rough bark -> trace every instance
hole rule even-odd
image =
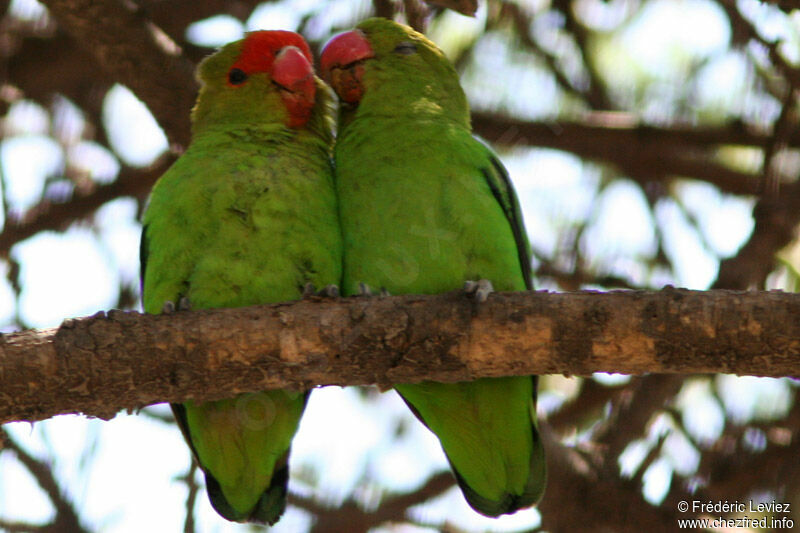
[[[164,401],[207,400],[268,388],[308,388],[318,385],[358,385],[376,383],[382,386],[425,379],[449,382],[493,376],[558,373],[585,374],[600,371],[632,374],[721,372],[766,376],[800,375],[800,296],[778,292],[687,291],[669,288],[659,292],[499,293],[479,305],[459,292],[433,296],[407,296],[299,302],[234,309],[187,312],[156,316],[116,311],[64,322],[60,328],[9,334],[0,338],[0,420],[39,420],[58,414],[79,412],[108,419],[118,411]]]

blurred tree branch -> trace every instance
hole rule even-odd
[[[7,449],[12,452],[30,473],[47,496],[55,509],[55,516],[49,524],[37,525],[8,522],[0,519],[0,527],[8,531],[27,531],[89,533],[82,525],[73,503],[67,499],[53,473],[49,464],[36,458],[20,446],[4,428],[0,428],[0,451]]]
[[[198,468],[197,460],[192,456],[188,472],[177,480],[187,485],[187,492],[188,492],[185,505],[186,509],[186,517],[184,523],[183,533],[194,533],[196,530],[194,508],[200,488],[195,479]]]
[[[317,385],[393,384],[424,380],[461,381],[493,376],[557,373],[589,374],[598,371],[630,373],[688,373],[721,372],[767,376],[800,375],[800,324],[793,320],[800,305],[800,296],[776,292],[760,293],[698,292],[670,289],[654,293],[631,291],[604,293],[497,293],[480,305],[458,291],[441,295],[341,299],[337,301],[304,301],[267,306],[154,315],[114,311],[88,318],[69,320],[56,330],[27,331],[3,336],[0,350],[0,420],[35,420],[73,411],[109,419],[118,411],[163,401],[208,400],[269,388],[307,388]]]
[[[474,130],[500,148],[545,147],[603,164],[603,184],[624,176],[640,184],[652,211],[674,181],[687,177],[713,185],[725,194],[756,197],[753,234],[736,255],[721,262],[715,289],[763,288],[778,251],[795,240],[800,219],[800,189],[793,165],[779,168],[800,146],[797,105],[800,70],[783,56],[781,39],[764,38],[745,5],[723,0],[715,2],[730,23],[731,40],[724,54],[741,54],[753,81],[744,100],[773,99],[779,113],[740,109],[708,116],[694,107],[701,62],[679,83],[680,103],[656,113],[638,108],[652,92],[626,100],[598,60],[597,44],[624,29],[626,22],[610,30],[592,18],[584,3],[567,0],[536,6],[489,0],[485,32],[510,32],[513,56],[537,65],[579,111],[565,107],[553,120],[518,119],[501,112],[476,111],[473,116]],[[728,422],[721,438],[700,450],[701,460],[695,476],[704,481],[697,493],[689,491],[690,478],[675,474],[664,502],[658,508],[644,501],[641,488],[647,466],[661,456],[661,442],[654,445],[631,479],[621,476],[618,457],[629,443],[646,437],[652,419],[670,411],[684,376],[650,375],[633,378],[627,386],[608,388],[586,379],[578,396],[553,415],[541,427],[548,449],[549,487],[541,506],[542,528],[554,531],[605,530],[622,531],[674,531],[677,501],[694,498],[745,499],[756,489],[789,496],[797,493],[798,403],[785,419],[744,426]],[[196,88],[191,69],[210,50],[189,41],[186,31],[191,23],[222,12],[246,22],[260,0],[99,0],[44,0],[56,22],[21,21],[8,14],[2,28],[1,109],[25,98],[52,109],[60,93],[81,109],[87,126],[81,135],[113,150],[105,130],[102,105],[108,89],[117,82],[127,85],[144,101],[164,129],[176,153],[188,142],[189,118]],[[112,417],[116,410],[208,391],[207,374],[181,370],[185,365],[245,376],[232,381],[237,392],[266,382],[265,372],[303,388],[340,362],[316,355],[308,368],[315,378],[302,375],[303,355],[290,355],[299,336],[297,324],[279,324],[278,350],[246,361],[237,360],[241,343],[251,342],[226,315],[212,326],[227,335],[209,348],[196,329],[209,318],[195,313],[160,318],[115,314],[78,322],[48,337],[29,332],[3,337],[0,359],[37,338],[24,364],[40,373],[19,397],[37,393],[39,401],[22,417],[54,414],[56,394],[71,402],[67,410]],[[624,368],[634,360],[622,356],[628,348],[649,354],[648,344],[636,341],[657,333],[655,371],[735,371],[744,360],[754,373],[770,374],[769,355],[796,359],[796,347],[786,338],[798,338],[791,320],[797,311],[791,296],[769,294],[727,295],[716,305],[717,292],[702,296],[706,305],[693,314],[668,291],[654,295],[656,316],[640,312],[606,352],[618,350],[616,361],[594,355],[597,337],[607,328],[602,311],[626,304],[595,305],[610,295],[597,295],[568,311],[542,302],[540,312],[554,323],[545,357],[534,350],[516,371],[541,363],[553,372]],[[412,312],[392,314],[395,300],[346,304],[361,327],[380,316],[387,322],[364,333],[334,338],[340,358],[352,348],[365,354],[348,377],[389,384],[390,374],[368,366],[378,351],[394,358],[376,363],[397,373],[401,369],[427,357],[450,377],[463,370],[465,363],[451,355],[464,337],[491,339],[509,326],[526,343],[516,306],[493,311],[498,295],[481,307],[447,295],[441,297],[466,332],[418,340],[428,316],[409,322]],[[0,236],[0,254],[8,263],[8,279],[18,297],[25,287],[20,265],[9,254],[13,245],[44,230],[60,230],[90,217],[99,206],[122,195],[144,200],[152,184],[175,157],[167,154],[146,170],[123,165],[115,183],[75,189],[72,199],[56,203],[43,194],[39,203],[20,215],[5,209],[5,225]],[[436,475],[418,491],[387,498],[372,518],[351,499],[341,510],[328,509],[313,500],[298,498],[292,503],[313,513],[319,530],[334,530],[354,517],[364,524],[409,520],[406,509],[451,486],[450,476]],[[595,266],[580,248],[587,219],[566,246],[542,256],[537,274],[569,290],[589,285],[635,287],[631,281]],[[443,13],[438,6],[425,11],[416,0],[372,0],[373,13],[392,18],[406,17],[419,28]],[[127,363],[107,356],[140,320],[161,324],[136,339],[152,351],[129,353],[142,361],[118,371],[108,370]],[[318,36],[325,2],[302,16],[298,28]],[[764,156],[760,167],[737,164],[727,157],[731,147]],[[121,379],[113,396],[99,396],[94,406],[87,403],[106,377]],[[764,432],[767,446],[757,453],[742,446],[748,431]],[[590,441],[571,446],[556,440],[578,426]],[[670,348],[685,354],[688,366],[663,368],[673,362],[658,351]],[[657,225],[658,252],[650,264],[671,270]],[[460,66],[473,68],[477,38],[462,50]],[[428,2],[466,12],[476,9],[473,1]],[[0,520],[0,528],[30,531],[50,528]],[[767,0],[786,14],[800,7],[795,0]],[[545,27],[571,43],[567,49],[549,42]],[[623,16],[631,21],[652,2],[643,2]],[[741,297],[756,303],[745,312],[731,302]],[[309,311],[328,313],[338,305],[325,302]],[[0,360],[0,383],[7,383],[9,365]],[[367,15],[368,5],[356,17],[337,23],[349,26]],[[1,385],[0,405],[9,405],[9,388]],[[40,469],[40,462],[24,463],[38,481]],[[294,306],[277,306],[286,317],[294,317]],[[144,399],[129,391],[137,389],[155,391]],[[249,328],[263,318],[263,309],[251,316]],[[60,375],[71,376],[64,389],[56,387]],[[177,351],[177,356],[164,362],[152,358]],[[0,12],[6,13],[10,2],[0,0]],[[728,330],[713,325],[730,319]],[[641,338],[642,323],[652,329]],[[286,349],[295,366],[286,366]],[[489,328],[497,316],[506,318]],[[191,515],[192,493],[186,501]]]
[[[683,177],[703,180],[716,186],[723,192],[742,195],[757,195],[760,191],[760,174],[736,170],[719,162],[717,152],[722,146],[749,146],[759,148],[769,140],[769,135],[751,132],[739,124],[717,127],[654,127],[638,123],[634,115],[619,113],[603,113],[588,115],[584,121],[530,122],[483,112],[473,112],[472,120],[475,132],[498,147],[516,147],[539,146],[561,150],[586,158],[616,166],[630,178],[642,183]],[[790,147],[800,147],[800,134],[789,139]]]
[[[674,531],[677,506],[655,508],[640,498],[641,480],[620,478],[618,458],[630,442],[643,436],[654,414],[665,407],[681,387],[685,376],[673,375],[648,375],[634,378],[626,387],[605,387],[586,379],[581,395],[560,411],[548,418],[548,426],[562,432],[572,426],[582,430],[577,424],[577,417],[597,419],[597,415],[590,412],[610,404],[610,414],[603,416],[592,430],[594,437],[589,445],[572,447],[559,446],[550,433],[544,431],[544,441],[547,446],[549,484],[543,500],[538,507],[542,514],[542,528],[551,531],[575,531],[584,529],[585,524],[592,524],[592,529],[622,532],[653,531]],[[607,509],[625,509],[624,516],[612,516]],[[639,478],[646,470],[646,459],[639,468]],[[655,459],[658,449],[654,446],[649,460]],[[685,497],[689,496],[688,491],[676,490]],[[602,484],[603,490],[591,489]]]
[[[548,461],[548,486],[543,499],[537,507],[542,515],[542,531],[597,531],[666,533],[675,531],[676,507],[654,507],[641,498],[639,485],[622,478],[615,472],[613,476],[604,476],[602,472],[603,454],[599,451],[583,450],[556,444],[546,433],[543,437]]]
[[[176,43],[181,47],[182,52],[195,63],[212,51],[193,44],[186,39],[186,30],[193,22],[217,15],[226,14],[232,16],[244,23],[251,16],[253,11],[264,0],[172,0],[168,2],[161,0],[136,0],[143,16],[151,20]]]
[[[608,96],[608,92],[602,75],[593,61],[589,52],[590,44],[590,32],[575,16],[571,0],[553,0],[553,7],[562,13],[564,17],[564,27],[573,37],[576,43],[581,61],[588,76],[588,84],[583,93],[586,100],[592,109],[600,110],[607,109],[614,109],[615,107]]]
[[[766,142],[768,136],[749,132],[736,125],[713,128],[657,128],[640,125],[623,126],[607,123],[615,120],[609,115],[590,117],[585,122],[530,122],[479,112],[473,114],[474,131],[499,147],[528,146],[549,147],[617,166],[631,178],[641,183],[679,177],[695,178],[714,184],[721,190],[732,194],[755,195],[761,189],[760,174],[739,171],[715,161],[715,152],[725,145],[758,146]],[[174,160],[174,156],[166,155],[146,169],[123,168],[115,182],[107,185],[99,185],[91,191],[76,194],[71,200],[58,204],[45,200],[22,215],[11,220],[0,234],[0,254],[6,255],[12,246],[40,231],[65,229],[70,223],[86,218],[107,201],[120,196],[131,196],[144,199],[155,181]],[[790,147],[800,147],[800,134],[790,138]],[[778,203],[784,204],[793,189],[787,187]],[[663,158],[667,151],[675,157]],[[747,288],[738,284],[733,288]],[[793,203],[785,208],[793,209]]]
[[[779,479],[791,480],[792,485],[797,486],[798,481],[797,474],[800,470],[800,464],[787,459],[800,453],[800,439],[792,438],[786,428],[800,428],[800,404],[795,403],[788,415],[778,423],[737,425],[729,424],[723,434],[710,449],[705,449],[696,473],[706,480],[702,492],[698,496],[706,499],[729,498],[733,495],[742,493],[742,488],[768,491],[770,487],[776,486]],[[758,453],[743,446],[743,436],[747,431],[764,431],[764,450]]]
[[[102,68],[116,80],[127,86],[137,94],[156,116],[164,129],[170,142],[185,147],[190,140],[189,114],[197,92],[197,85],[193,76],[193,63],[180,54],[180,48],[133,4],[110,0],[43,0],[45,4],[64,30],[74,41],[76,45],[93,55]]]
[[[118,175],[116,180],[110,183],[96,186],[89,190],[77,192],[69,201],[57,203],[44,200],[17,219],[12,218],[7,221],[0,235],[0,257],[7,257],[13,245],[42,231],[51,230],[63,230],[72,223],[90,216],[100,207],[113,199],[129,196],[144,200],[155,182],[174,160],[173,156],[167,154],[146,169],[123,168]]]
[[[383,499],[376,509],[369,511],[365,511],[360,504],[352,500],[347,501],[337,508],[330,508],[312,499],[295,494],[290,494],[289,503],[312,513],[316,518],[314,526],[310,529],[310,533],[336,533],[344,531],[351,533],[365,533],[385,523],[401,522],[407,519],[406,512],[411,507],[422,503],[442,493],[456,484],[451,473],[447,471],[433,475],[419,488],[412,492],[389,496]]]
[[[797,237],[797,226],[800,222],[800,181],[781,187],[781,192],[778,196],[769,195],[760,199],[753,210],[753,216],[755,220],[755,227],[748,241],[743,245],[735,256],[721,261],[718,276],[711,288],[717,289],[723,288],[743,290],[753,288],[761,289],[765,286],[766,278],[775,267],[775,255],[783,248],[791,243]]]

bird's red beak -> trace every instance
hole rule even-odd
[[[314,105],[316,88],[313,67],[310,62],[300,49],[294,46],[286,46],[279,51],[275,58],[271,72],[271,80],[280,87],[282,99],[287,107],[290,116],[288,126],[294,128],[299,128],[305,125],[309,118]]]
[[[353,30],[336,36],[324,47],[321,57],[321,66],[324,79],[329,82],[338,95],[341,101],[350,104],[357,104],[362,98],[364,89],[362,82],[364,68],[363,61],[374,57],[374,53],[365,35],[360,30]]]

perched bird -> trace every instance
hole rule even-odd
[[[286,31],[255,31],[221,49],[201,62],[197,74],[202,87],[192,114],[192,140],[189,148],[155,184],[143,221],[141,260],[143,305],[146,312],[244,306],[299,299],[312,284],[317,287],[340,283],[342,248],[331,162],[333,116],[332,93],[314,74],[309,47],[300,35]],[[290,447],[308,395],[276,389],[214,402],[173,404],[173,412],[195,457],[204,472],[210,501],[219,514],[231,521],[276,522],[285,508]]]
[[[340,118],[334,156],[344,247],[343,294],[354,295],[369,287],[395,293],[433,294],[454,290],[466,285],[484,297],[490,289],[487,279],[499,290],[514,291],[531,289],[529,247],[518,202],[504,166],[487,146],[472,136],[469,108],[454,68],[432,41],[412,29],[385,19],[370,19],[329,41],[321,56],[323,74],[340,97]],[[482,379],[454,385],[430,382],[395,386],[414,413],[438,437],[468,503],[480,513],[493,517],[533,505],[542,495],[545,484],[545,457],[536,422],[536,376]]]

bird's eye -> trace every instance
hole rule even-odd
[[[417,48],[416,44],[410,41],[405,41],[400,43],[395,47],[394,52],[403,55],[409,55],[413,54],[417,52]]]
[[[228,80],[230,84],[235,85],[239,85],[243,83],[247,80],[248,76],[245,72],[238,68],[232,68],[228,74]]]

